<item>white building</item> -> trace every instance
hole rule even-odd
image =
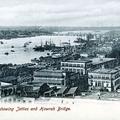
[[[108,69],[100,68],[102,69],[99,69],[92,71],[88,73],[88,78],[89,88],[92,89],[100,89],[98,90],[103,89],[107,89],[109,91],[115,91],[118,87],[119,89],[120,83],[120,68]]]
[[[39,71],[35,71],[34,74],[34,80],[31,82],[38,84],[42,84],[46,83],[50,86],[52,86],[50,87],[56,86],[60,88],[66,85],[66,73],[61,71],[62,70],[41,70]]]
[[[73,72],[77,73],[78,72],[82,75],[86,75],[88,73],[88,69],[91,67],[92,61],[88,60],[68,60],[70,61],[62,62],[61,63],[61,70],[67,72]]]

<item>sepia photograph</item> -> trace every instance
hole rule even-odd
[[[120,110],[120,40],[120,0],[4,0],[0,0],[0,112],[1,120],[19,120],[23,119],[28,120],[63,120],[61,119],[70,120],[120,120],[119,112]]]

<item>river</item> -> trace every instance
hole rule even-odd
[[[70,39],[71,44],[73,44],[73,41],[78,37],[74,36],[36,36],[38,37],[33,37],[21,38],[17,38],[8,40],[0,40],[1,41],[3,41],[4,44],[0,44],[0,64],[6,64],[10,63],[14,64],[18,64],[31,63],[31,59],[35,58],[39,58],[41,56],[46,56],[48,52],[49,51],[41,52],[35,52],[33,49],[34,46],[37,45],[41,45],[41,41],[42,41],[44,45],[45,41],[50,41],[50,40],[57,45],[60,45],[60,42],[68,42]],[[29,45],[28,44],[26,48],[23,47],[25,42],[30,42]],[[6,52],[10,53],[7,55],[5,55]],[[14,51],[16,52],[11,52],[11,50]],[[14,48],[10,47],[13,46],[14,46]]]

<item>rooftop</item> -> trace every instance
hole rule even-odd
[[[66,75],[60,70],[41,70],[39,71],[34,72],[34,76],[38,76],[49,77],[54,77],[52,76],[57,77],[62,77]]]
[[[116,72],[120,71],[120,68],[119,70],[117,69],[110,69],[100,68],[102,69],[97,69],[93,71],[89,72],[91,73],[95,73],[108,74],[116,73]]]
[[[81,59],[77,60],[68,60],[67,62],[80,63],[84,63],[93,62],[91,60],[87,59]]]
[[[116,58],[91,58],[93,59],[89,59],[92,61],[93,65],[102,63],[114,60],[116,60]]]
[[[74,94],[76,91],[78,87],[74,87],[70,88],[70,89],[67,94]]]
[[[2,87],[7,86],[13,85],[12,84],[4,82],[0,82],[0,84]]]
[[[57,93],[57,94],[61,94],[64,93],[67,88],[68,87],[62,87]]]
[[[17,77],[13,76],[9,76],[1,78],[0,77],[0,81],[9,82],[16,80],[17,80]]]

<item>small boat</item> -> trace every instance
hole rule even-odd
[[[4,44],[3,41],[0,41],[0,44]]]
[[[11,48],[14,48],[14,46],[11,46]]]
[[[7,55],[10,53],[6,52],[3,54]]]
[[[13,50],[11,50],[11,52],[16,52]]]
[[[30,40],[29,43],[32,43]]]
[[[44,47],[40,46],[36,46],[32,49],[34,49],[34,51],[38,51],[43,52],[45,51]]]
[[[47,53],[48,57],[50,54],[51,53]]]

